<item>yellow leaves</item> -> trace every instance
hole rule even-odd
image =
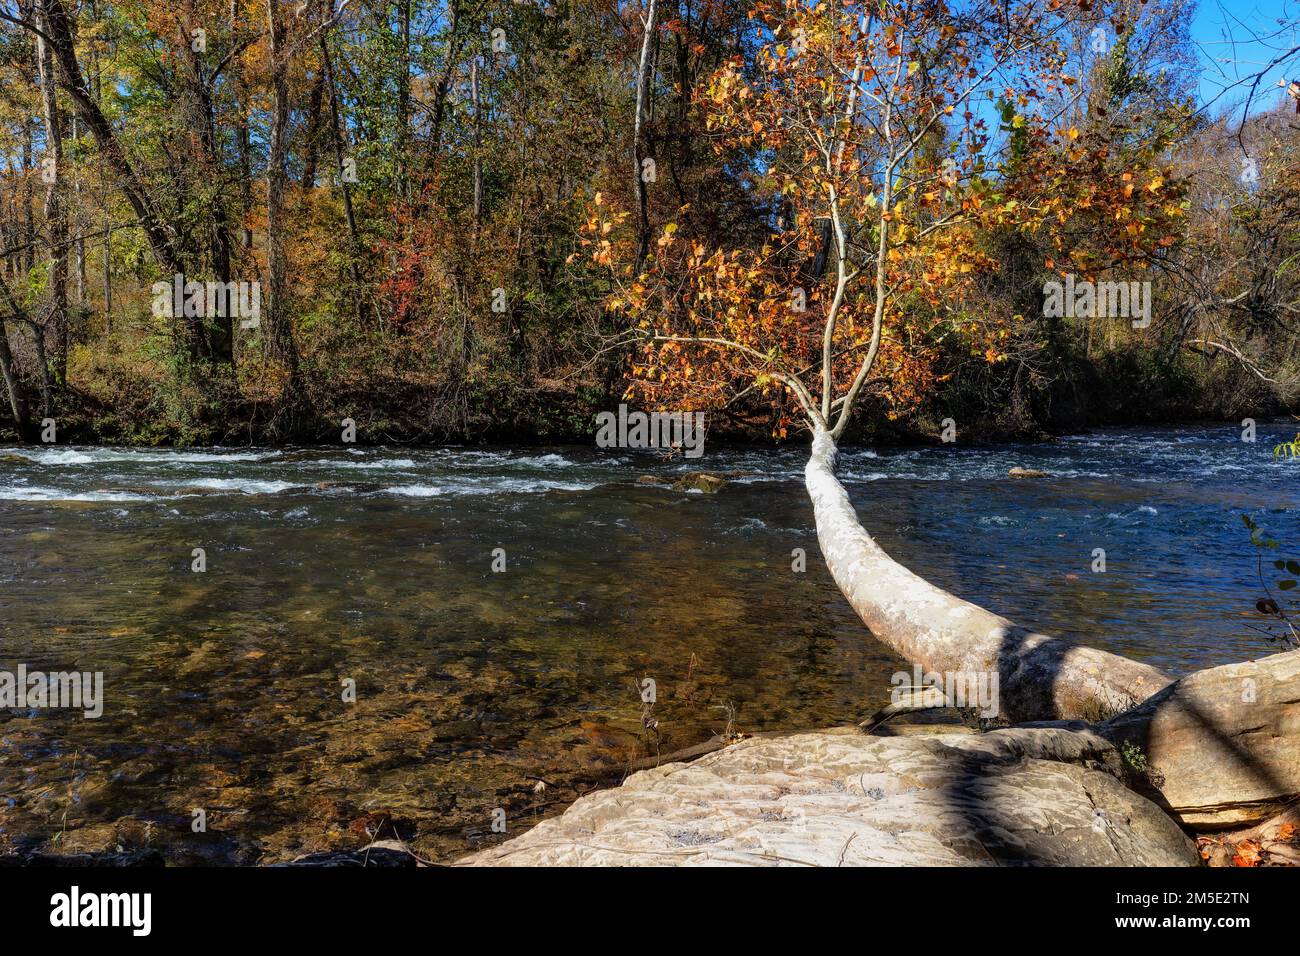
[[[1080,137],[1080,132],[1077,127],[1071,126],[1067,133],[1068,138],[1072,141],[1076,140]]]
[[[1146,189],[1153,194],[1159,191],[1164,185],[1163,177],[1157,176],[1146,186]]]
[[[907,71],[908,77],[913,75],[920,69],[920,63],[914,60],[909,62]]]

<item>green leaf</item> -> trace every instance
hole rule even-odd
[[[1282,591],[1290,590],[1296,587],[1297,583],[1296,579],[1284,579],[1277,582],[1277,587]]]

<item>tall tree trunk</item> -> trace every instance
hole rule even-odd
[[[10,348],[7,329],[3,318],[0,318],[0,373],[3,377],[10,409],[18,435],[21,439],[25,438],[28,430],[28,413]]]
[[[353,297],[356,317],[359,325],[363,322],[365,311],[360,268],[360,241],[349,182],[343,178],[343,167],[345,155],[343,136],[340,121],[337,90],[327,38],[323,36],[321,40],[322,64],[328,87],[331,133],[336,163],[336,169],[341,188],[349,243],[348,254],[350,271],[353,283]]]
[[[472,59],[470,76],[473,132],[473,216],[476,236],[482,221],[482,169],[481,146],[481,123],[479,77],[479,57]]]
[[[80,322],[84,323],[88,314],[87,305],[87,275],[86,252],[84,233],[83,204],[81,179],[79,173],[74,177],[74,200],[75,218],[72,224],[75,231],[75,240],[74,244],[76,287],[76,304]],[[72,135],[75,144],[79,137],[78,125],[79,121],[74,115],[72,123]]]
[[[103,253],[103,289],[104,303],[105,337],[111,335],[112,329],[112,317],[113,301],[111,252],[112,230],[111,216],[106,211]]]
[[[48,323],[54,334],[56,382],[61,386],[66,384],[69,327],[67,289],[68,259],[68,225],[63,193],[63,158],[62,125],[58,107],[52,54],[44,39],[37,36],[37,53],[46,141],[46,157],[48,164],[45,168],[46,191],[44,209],[50,236],[50,269],[49,284],[52,308]],[[41,12],[39,18],[42,26],[48,33],[50,26],[48,7],[50,0],[40,0]]]
[[[181,45],[186,54],[189,69],[185,81],[192,125],[198,130],[199,164],[205,176],[219,182],[222,172],[222,164],[217,140],[215,112],[208,81],[204,77],[202,63],[197,52],[181,37]],[[208,253],[215,279],[225,285],[232,279],[233,240],[223,194],[218,190],[212,192],[209,210],[210,224],[207,237]],[[203,331],[201,342],[205,356],[227,363],[233,362],[234,320],[232,303],[224,297],[217,317],[208,317],[208,326]]]
[[[34,350],[41,377],[40,381],[43,415],[47,417],[53,416],[53,385],[52,374],[44,343],[45,328],[31,318],[6,281],[0,278],[0,296],[3,305],[8,307],[12,320],[26,326],[32,333]],[[4,350],[8,351],[7,337]],[[6,382],[8,386],[8,376]]]
[[[303,168],[301,186],[305,191],[316,187],[317,171],[325,73],[323,65],[314,75],[310,89],[303,146]]]
[[[397,175],[396,192],[400,195],[409,195],[409,183],[407,153],[409,146],[410,109],[411,93],[410,68],[411,34],[411,0],[397,0],[400,37],[400,72],[397,82],[397,122],[396,141]]]
[[[450,0],[448,10],[448,34],[444,52],[444,61],[435,85],[433,103],[431,110],[430,129],[426,144],[426,170],[431,171],[436,167],[439,157],[439,150],[451,79],[458,61],[460,49],[460,0]]]
[[[644,142],[647,108],[653,77],[653,58],[652,54],[657,28],[658,0],[650,0],[645,20],[645,28],[637,75],[636,108],[634,123],[633,151],[635,192],[639,213],[639,226],[638,249],[635,271],[639,273],[648,254],[650,242],[650,228],[648,210],[648,197],[643,166],[646,151]]]
[[[24,121],[23,128],[22,167],[23,173],[23,195],[22,199],[25,219],[24,246],[21,255],[23,271],[30,272],[35,266],[35,224],[33,210],[33,191],[31,171],[33,167],[33,156],[32,133],[30,124]]]
[[[91,132],[111,176],[131,207],[145,235],[155,259],[164,274],[182,274],[181,258],[143,182],[130,162],[114,130],[87,89],[76,57],[73,25],[63,0],[42,0],[50,49],[58,71],[60,84],[68,95],[82,121]]]
[[[242,67],[237,58],[230,66],[234,96],[234,114],[236,118],[236,140],[239,174],[241,247],[246,253],[252,249],[253,235],[247,223],[252,207],[252,178],[250,132],[245,106],[249,100]],[[240,0],[230,0],[230,19],[232,31],[237,27]]]
[[[270,41],[271,78],[273,95],[267,173],[267,255],[268,291],[265,321],[263,327],[268,356],[281,365],[289,375],[286,396],[291,404],[296,396],[299,357],[293,336],[287,275],[288,264],[285,231],[285,197],[288,175],[286,166],[288,125],[290,105],[289,76],[290,57],[286,48],[285,26],[280,16],[279,0],[267,0],[268,26]]]

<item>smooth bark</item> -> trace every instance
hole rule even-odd
[[[1300,650],[1255,661],[1201,670],[1173,682],[1154,667],[1109,652],[1038,634],[934,586],[890,558],[861,526],[846,492],[834,473],[837,448],[827,430],[816,430],[805,480],[814,508],[819,544],[835,583],[875,637],[909,661],[943,677],[962,674],[967,682],[997,675],[998,716],[1014,721],[1083,720],[1122,751],[1136,785],[1187,827],[1216,828],[1261,820],[1285,806],[1300,790]]]
[[[658,12],[658,0],[650,0],[645,20],[645,27],[637,74],[636,106],[633,135],[633,156],[635,191],[639,213],[638,251],[635,272],[639,273],[648,254],[650,237],[649,230],[648,198],[643,165],[645,157],[645,126],[654,64],[652,54],[657,26]]]
[[[1028,631],[1003,618],[932,585],[890,558],[863,529],[844,489],[835,476],[836,444],[826,430],[815,432],[812,453],[806,468],[806,486],[814,506],[820,548],[836,583],[858,615],[878,639],[908,660],[936,673],[998,676],[1001,715],[1012,721],[1064,719],[1101,720],[1127,710],[1164,688],[1171,680],[1155,668],[1107,652]]]
[[[287,393],[293,395],[299,367],[297,348],[292,334],[287,275],[288,264],[285,231],[285,196],[288,179],[286,163],[290,97],[288,72],[290,57],[286,41],[286,30],[279,7],[281,0],[267,0],[268,27],[270,40],[272,103],[267,172],[267,253],[268,291],[264,329],[267,354],[286,370],[289,375]]]

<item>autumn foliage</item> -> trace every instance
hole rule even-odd
[[[783,436],[793,423],[842,423],[860,388],[889,416],[915,408],[935,386],[940,349],[958,346],[995,364],[1021,316],[979,307],[980,281],[1002,266],[986,237],[1018,232],[1044,240],[1053,254],[1041,263],[1045,271],[1073,269],[1085,276],[1144,262],[1154,248],[1167,244],[1180,207],[1152,148],[1135,166],[1116,168],[1105,147],[1056,122],[1055,106],[1079,81],[1067,71],[1056,39],[1070,19],[1031,3],[958,15],[943,3],[821,4],[814,8],[791,0],[756,5],[765,40],[751,59],[732,58],[712,75],[696,97],[717,153],[729,167],[740,168],[770,213],[768,237],[759,248],[718,246],[668,223],[662,228],[648,269],[632,274],[628,215],[597,195],[584,233],[594,263],[609,270],[613,290],[607,305],[628,317],[637,350],[632,393],[652,405],[718,408],[753,391],[768,396],[778,410],[773,431]]]

